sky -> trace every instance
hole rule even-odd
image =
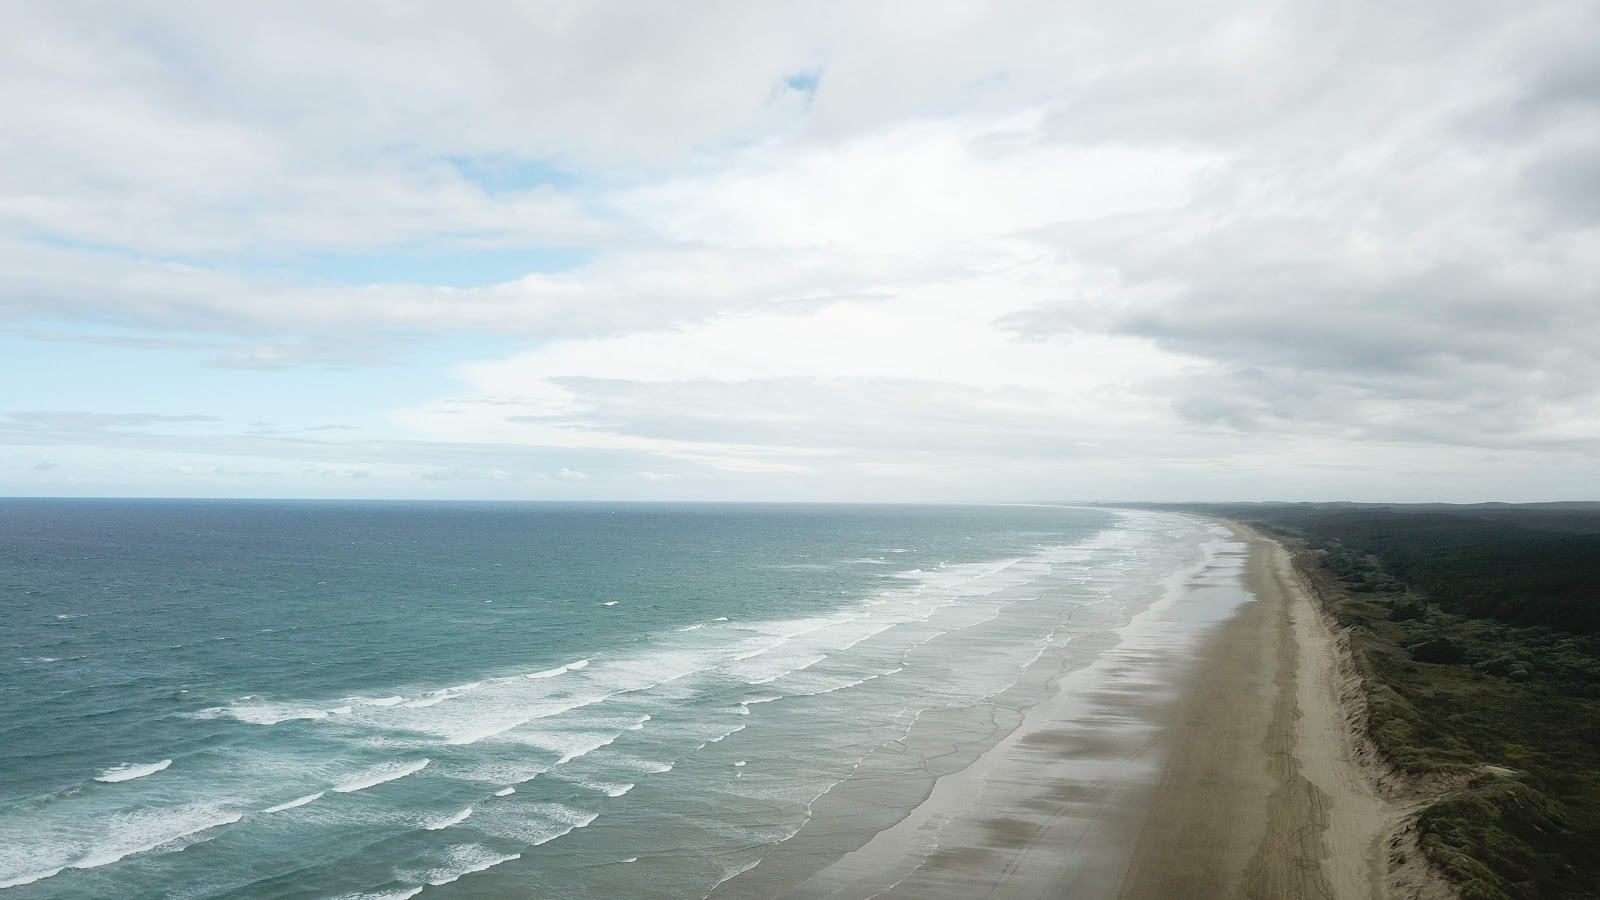
[[[0,32],[0,496],[917,501],[1146,500],[1522,501],[1595,498],[1600,479],[1600,5],[1588,0],[961,2],[278,2],[0,2],[8,26]]]

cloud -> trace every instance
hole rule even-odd
[[[581,456],[566,446],[541,447],[488,442],[375,439],[369,435],[309,429],[300,432],[266,431],[236,432],[221,426],[197,430],[185,426],[218,422],[213,417],[196,415],[108,414],[68,411],[14,412],[0,419],[0,443],[16,447],[50,447],[73,453],[112,451],[113,459],[155,461],[166,471],[174,465],[198,465],[192,458],[248,459],[277,464],[282,471],[333,474],[360,472],[410,480],[434,479],[464,472],[543,472],[566,481],[628,476],[654,455],[633,447],[586,447],[581,455],[585,469],[579,470],[569,464]]]
[[[202,365],[220,369],[273,370],[308,364],[349,365],[368,365],[392,363],[396,345],[404,342],[400,337],[392,337],[384,340],[361,342],[299,339],[231,346],[222,354],[207,359]]]
[[[763,147],[737,157],[714,173],[677,178],[622,194],[613,203],[638,219],[651,222],[674,238],[734,247],[846,248],[887,253],[927,252],[929,247],[951,247],[972,257],[983,252],[974,242],[1063,221],[1080,221],[1182,205],[1193,176],[1213,161],[1205,155],[1157,148],[1085,148],[1040,141],[1037,110],[1025,110],[1008,117],[973,116],[907,124],[835,144],[802,146],[786,152]]]
[[[390,284],[334,286],[136,259],[118,254],[59,251],[0,242],[0,312],[17,321],[116,324],[129,328],[221,334],[235,339],[223,341],[180,341],[82,335],[55,331],[49,339],[160,349],[216,350],[211,365],[230,368],[276,368],[299,363],[387,363],[404,345],[444,332],[502,334],[527,337],[626,333],[745,310],[810,306],[844,297],[877,297],[960,273],[964,262],[933,252],[891,255],[841,251],[740,251],[692,246],[620,253],[567,272],[531,274],[509,282],[475,288]]]
[[[1465,496],[1490,479],[1531,491],[1592,483],[1600,437],[1600,168],[1600,14],[1591,5],[1535,1],[1509,17],[1495,4],[1357,2],[1329,8],[1231,0],[1203,8],[1142,0],[1127,5],[738,3],[678,10],[623,3],[378,9],[336,2],[265,7],[109,6],[93,20],[45,6],[23,10],[0,44],[0,315],[13,345],[94,356],[124,349],[209,368],[195,386],[122,371],[167,409],[219,409],[217,396],[242,396],[241,420],[292,421],[253,387],[279,378],[305,392],[304,427],[232,433],[218,420],[93,410],[71,378],[49,379],[1,427],[6,442],[153,460],[178,454],[266,460],[343,480],[569,491],[744,492],[822,496],[1084,495],[1110,485],[1167,497],[1198,483],[1247,492],[1426,483]],[[464,267],[503,250],[527,264],[446,283],[407,283],[402,254],[445,254]],[[337,369],[376,366],[383,378],[324,391]],[[341,255],[375,263],[370,278],[330,277]],[[353,432],[310,432],[308,422],[360,422]]]
[[[1372,31],[1304,9],[1239,32],[1218,32],[1170,54],[1131,58],[1124,75],[1064,106],[1050,124],[1071,140],[1160,142],[1205,146],[1229,160],[1206,175],[1188,206],[1083,225],[1054,225],[1038,232],[1066,259],[1106,274],[1097,306],[1064,300],[1009,315],[1003,324],[1034,336],[1089,328],[1142,337],[1202,363],[1182,378],[1152,385],[1184,422],[1254,435],[1272,433],[1348,441],[1356,458],[1382,444],[1449,445],[1593,453],[1598,412],[1600,251],[1584,204],[1600,130],[1590,85],[1594,42],[1567,36],[1593,33],[1594,13],[1552,5],[1513,24],[1474,8],[1444,25],[1419,7]],[[1230,41],[1242,41],[1237,66],[1216,64],[1216,53]],[[1286,73],[1287,79],[1255,79],[1256,62]],[[1289,48],[1296,63],[1268,64]],[[1354,49],[1371,65],[1349,66]]]
[[[217,416],[190,414],[176,415],[149,413],[100,413],[76,411],[41,410],[37,411],[17,411],[6,414],[14,427],[43,431],[78,433],[128,429],[144,429],[154,426],[220,422]]]

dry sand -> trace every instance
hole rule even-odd
[[[867,898],[1109,898],[1159,900],[1219,898],[1375,900],[1386,897],[1387,840],[1411,809],[1388,802],[1360,761],[1360,731],[1340,697],[1353,695],[1336,636],[1310,597],[1283,546],[1246,528],[1231,525],[1235,544],[1116,634],[1119,643],[1090,666],[1061,675],[1052,694],[1027,711],[1020,725],[969,765],[938,778],[926,801],[891,814],[899,820],[841,858],[800,865],[759,867],[716,892],[718,897]]]

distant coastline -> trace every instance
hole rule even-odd
[[[1283,543],[1246,525],[1214,518],[1219,544],[1202,565],[1170,581],[1166,598],[1105,638],[1111,643],[1092,666],[1064,673],[1012,733],[970,763],[940,779],[928,797],[863,846],[802,880],[784,882],[768,862],[725,885],[712,897],[861,898],[1069,897],[1134,899],[1318,897],[1359,900],[1388,897],[1447,898],[1454,894],[1415,848],[1415,799],[1397,794],[1392,771],[1380,762],[1366,735],[1359,689],[1347,646]],[[787,851],[807,855],[804,844]]]

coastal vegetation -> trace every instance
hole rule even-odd
[[[1380,507],[1348,504],[1252,504],[1244,505],[1189,505],[1183,508],[1246,522],[1286,540],[1326,609],[1350,635],[1352,656],[1366,689],[1370,737],[1392,767],[1433,798],[1416,820],[1421,848],[1467,900],[1600,898],[1600,670],[1600,504]]]

